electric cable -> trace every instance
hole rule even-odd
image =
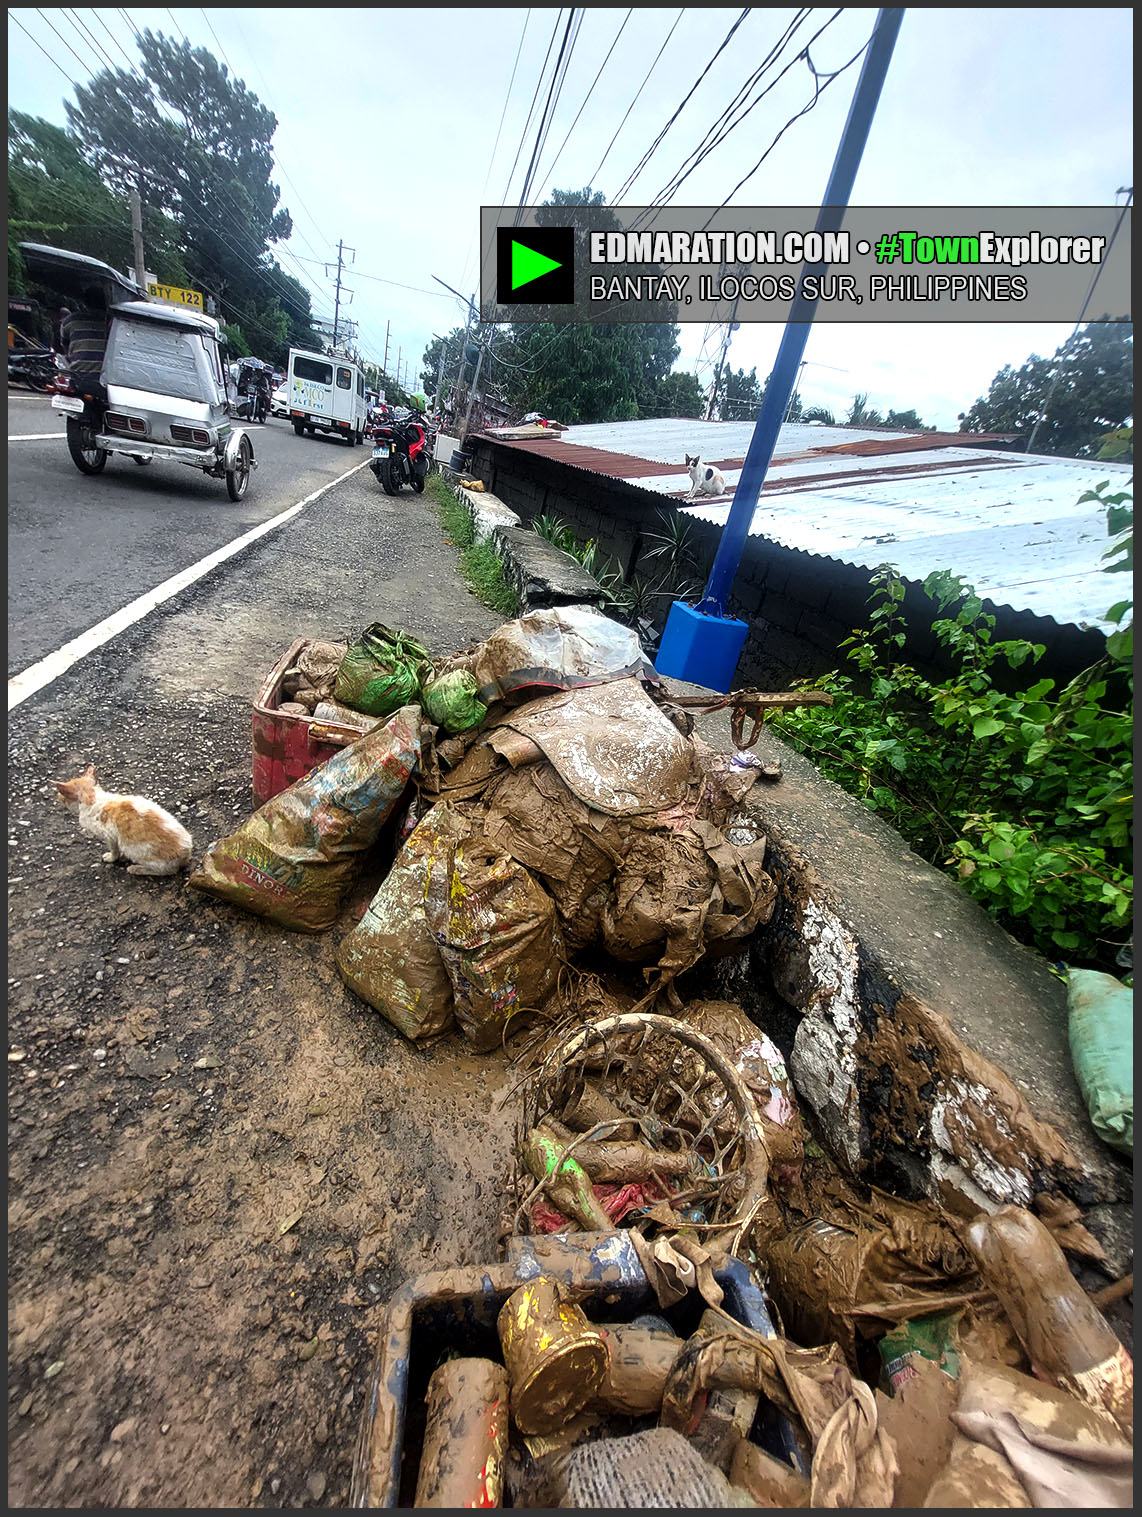
[[[610,47],[573,121],[543,179],[535,193],[536,199],[541,194],[554,173],[555,168],[597,85],[633,13],[633,7],[628,10]]]
[[[34,44],[73,87],[77,88],[76,82],[72,79],[58,62],[22,24],[10,8],[8,14],[9,20],[13,21],[25,35]]]
[[[625,113],[602,158],[588,181],[589,185],[594,186],[608,156],[640,96],[656,67],[685,12],[685,8],[681,8],[671,28],[649,68]]]
[[[620,203],[641,174],[667,134],[715,63],[750,14],[750,9],[746,8],[741,13],[702,71],[637,164],[613,198],[611,203]]]

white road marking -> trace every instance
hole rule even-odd
[[[8,681],[8,711],[62,675],[81,659],[112,639],[250,544],[284,524],[333,487],[367,466],[369,459],[333,479],[309,496],[163,582]]]
[[[42,440],[58,438],[62,439],[66,437],[66,433],[56,432],[58,433],[40,434],[29,434],[13,435],[9,434],[7,438],[9,442],[13,441],[32,440]]]

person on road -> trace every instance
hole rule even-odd
[[[60,334],[69,369],[79,390],[101,399],[106,399],[100,380],[106,349],[108,334],[108,320],[101,290],[88,289],[83,292],[83,305],[74,310],[69,310],[61,321]]]

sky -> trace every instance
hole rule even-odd
[[[475,294],[479,206],[518,203],[568,13],[553,8],[13,8],[9,10],[9,106],[66,126],[64,101],[107,62],[139,64],[133,32],[149,28],[209,49],[278,116],[275,150],[282,200],[295,221],[292,238],[275,249],[283,267],[310,287],[316,314],[332,318],[337,242],[350,247],[344,278],[364,357],[408,374],[430,340],[464,322],[465,305],[434,281]],[[1114,206],[1118,189],[1132,184],[1132,12],[1127,8],[1035,8],[907,9],[852,195],[852,205]],[[528,200],[591,184],[612,203],[643,205],[669,180],[797,14],[792,8],[754,8],[718,54],[741,9],[584,8]],[[810,335],[800,392],[804,405],[825,405],[841,419],[857,392],[879,410],[915,408],[926,422],[951,430],[1003,365],[1052,354],[1071,332],[1073,319],[1057,324],[818,324]],[[823,193],[859,71],[859,62],[828,85],[811,111],[792,124],[731,205],[816,207]],[[689,178],[676,204],[718,205],[813,94],[812,75],[801,61]],[[820,76],[840,68],[868,41],[876,11],[817,9],[804,22],[786,58],[825,26],[808,56]],[[728,361],[765,377],[777,352],[781,326],[754,324],[735,333]],[[696,368],[706,328],[685,325],[676,369]],[[677,110],[677,116],[635,179],[629,178]]]

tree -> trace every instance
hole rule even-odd
[[[1090,323],[1071,336],[1048,361],[1034,354],[1017,370],[1007,365],[993,379],[988,394],[959,416],[961,432],[1016,432],[1027,446],[1034,434],[1035,452],[1072,457],[1096,456],[1106,433],[1122,427],[1132,419],[1132,326],[1122,321]]]
[[[870,427],[883,425],[880,413],[874,409],[867,407],[868,393],[854,395],[853,401],[846,418],[848,424]]]
[[[565,308],[551,307],[551,321],[513,325],[505,336],[497,336],[492,369],[513,406],[524,411],[536,409],[567,423],[623,420],[668,414],[678,402],[693,405],[693,393],[684,376],[672,376],[673,365],[679,354],[678,327],[669,322],[612,324],[567,323]],[[572,191],[555,190],[538,217],[540,224],[572,225],[584,242],[590,230],[600,230],[599,208],[605,205],[603,194],[588,187]],[[590,262],[585,256],[576,261],[576,278],[584,290]],[[590,217],[577,213],[588,209],[596,213]],[[620,229],[618,218],[612,218],[615,231]],[[644,267],[638,273],[654,272]]]
[[[84,158],[106,184],[135,186],[146,203],[163,206],[181,225],[190,268],[204,286],[230,297],[236,308],[257,300],[270,267],[269,246],[289,235],[293,226],[288,211],[278,208],[279,189],[272,181],[272,139],[278,121],[270,110],[206,50],[146,30],[139,39],[143,74],[108,68],[76,90],[77,105],[66,105],[71,130]],[[246,309],[236,311],[246,321]]]
[[[722,371],[715,400],[715,412],[721,420],[755,419],[764,398],[765,386],[758,383],[755,366],[746,374],[745,368],[735,371],[727,364]]]
[[[919,417],[914,408],[903,412],[890,409],[885,418],[883,425],[909,431],[935,431],[934,427],[926,425]]]
[[[801,420],[805,422],[821,422],[830,426],[835,424],[834,414],[825,407],[816,406],[805,409],[802,413]]]

